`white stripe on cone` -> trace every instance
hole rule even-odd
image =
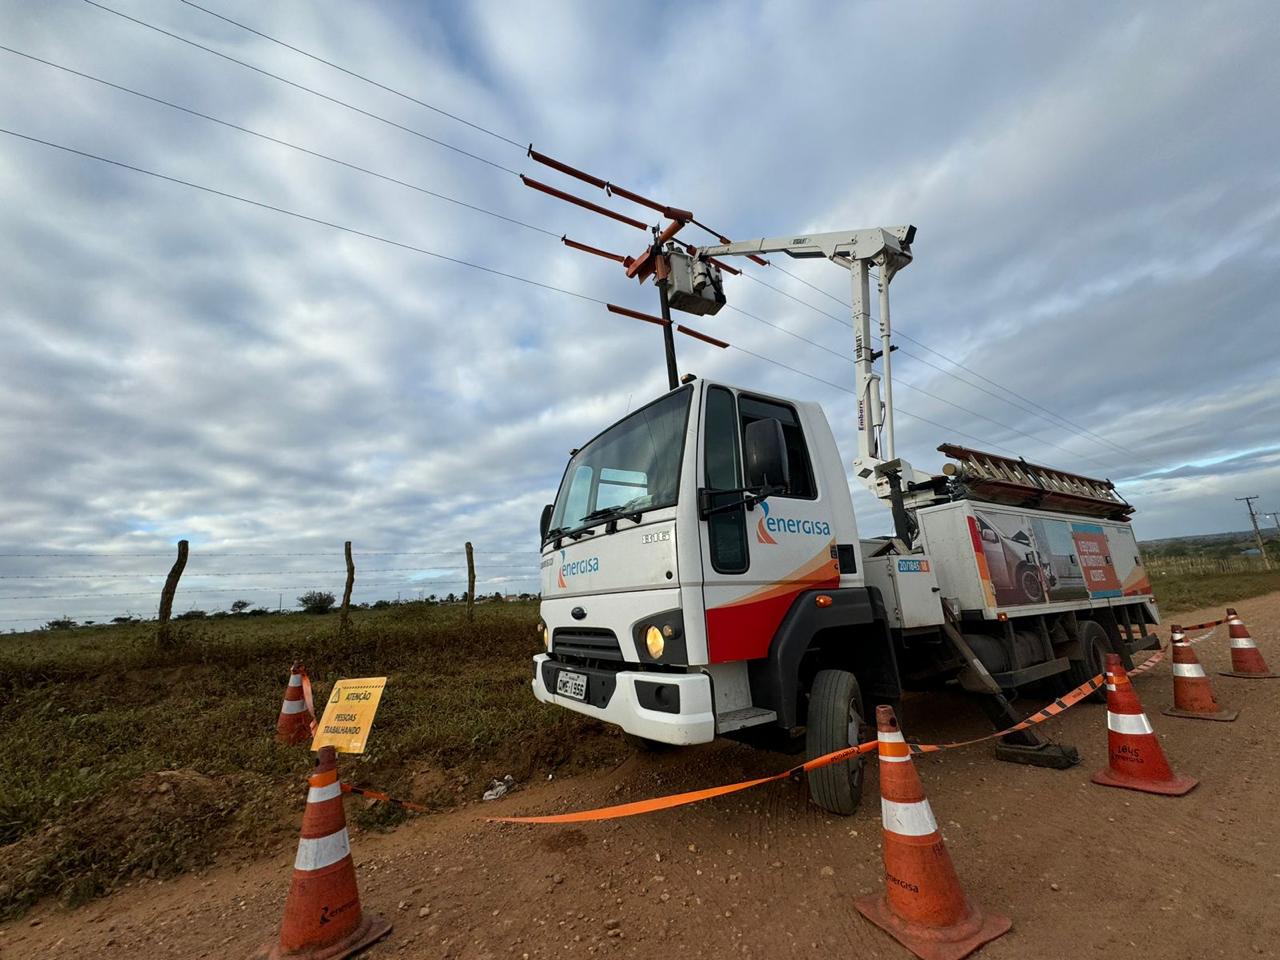
[[[335,780],[333,783],[318,787],[310,787],[308,791],[307,800],[308,803],[317,803],[331,800],[341,795],[341,783]]]
[[[1230,638],[1230,647],[1236,649],[1256,649],[1256,645],[1253,641],[1251,637]]]
[[[1107,718],[1108,729],[1117,733],[1134,735],[1153,734],[1153,730],[1145,714],[1119,714],[1108,711]]]
[[[289,700],[287,699],[283,701],[281,713],[289,715],[306,712],[306,705],[304,700]]]
[[[295,869],[302,871],[311,871],[318,870],[336,863],[351,853],[347,828],[342,829],[325,837],[310,839],[301,837],[295,863]]]
[[[1202,678],[1206,676],[1203,666],[1198,663],[1193,664],[1173,663],[1172,668],[1174,677],[1198,678]]]
[[[300,674],[294,674],[290,676],[288,685],[291,687],[302,687],[302,678]]]
[[[927,836],[939,830],[927,799],[911,803],[904,803],[881,798],[883,829],[905,836]]]

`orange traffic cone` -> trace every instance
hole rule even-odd
[[[1211,684],[1190,643],[1186,642],[1185,634],[1179,625],[1171,625],[1172,664],[1174,695],[1174,707],[1161,711],[1166,715],[1185,718],[1232,721],[1238,716],[1238,711],[1227,711],[1216,701]]]
[[[380,916],[363,916],[342,804],[341,784],[337,776],[335,748],[328,746],[320,749],[317,766],[309,778],[309,788],[291,886],[288,894],[278,944],[264,946],[256,957],[273,959],[302,958],[309,960],[341,960],[389,933],[392,924]]]
[[[1244,678],[1273,678],[1278,676],[1270,670],[1256,646],[1248,630],[1234,609],[1228,607],[1227,612],[1231,652],[1232,670],[1223,671],[1221,675]]]
[[[289,745],[296,745],[311,738],[315,718],[304,695],[305,669],[301,664],[295,663],[292,668],[278,720],[276,738],[279,742]]]
[[[1180,797],[1198,785],[1198,780],[1174,774],[1134,691],[1119,655],[1106,654],[1107,719],[1110,762],[1109,767],[1094,774],[1091,781],[1098,784]]]
[[[1011,919],[996,914],[985,914],[967,899],[962,889],[891,707],[877,706],[878,747],[883,831],[883,857],[886,881],[885,892],[855,900],[855,906],[863,915],[924,960],[959,960],[1012,929]]]

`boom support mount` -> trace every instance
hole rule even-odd
[[[858,455],[854,462],[856,474],[877,497],[900,505],[913,484],[926,485],[936,480],[932,475],[919,472],[895,455],[892,380],[892,333],[888,287],[897,272],[912,262],[911,246],[917,230],[913,225],[899,226],[758,239],[698,248],[699,257],[756,256],[767,253],[784,253],[796,259],[827,259],[850,271],[852,288],[852,322],[855,339],[855,365],[858,418]],[[881,350],[872,350],[870,267],[878,267],[878,332]],[[883,376],[875,370],[875,360],[883,360]]]

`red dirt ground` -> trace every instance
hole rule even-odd
[[[803,783],[785,782],[659,814],[579,827],[488,825],[485,815],[564,812],[758,776],[791,766],[792,759],[724,742],[659,757],[638,756],[596,774],[529,785],[503,800],[420,818],[386,835],[352,834],[364,907],[394,920],[394,932],[365,956],[501,958],[722,956],[765,957],[819,955],[900,958],[910,955],[851,908],[852,897],[880,889],[878,785],[872,764],[863,808],[851,819],[831,817],[809,803]],[[1172,698],[1167,660],[1134,682],[1175,769],[1202,779],[1191,795],[1176,799],[1094,786],[1088,777],[1106,761],[1104,706],[1083,703],[1041,729],[1079,748],[1085,762],[1065,772],[998,763],[988,744],[920,758],[916,763],[969,897],[1014,918],[1013,932],[983,949],[990,960],[1057,957],[1172,958],[1280,956],[1280,681],[1213,678],[1218,699],[1241,713],[1231,725],[1162,717]],[[220,867],[170,882],[146,882],[74,911],[48,904],[0,930],[0,958],[133,956],[183,958],[245,956],[277,931],[294,853],[290,847],[245,865]],[[909,737],[952,741],[987,732],[976,707],[958,696],[939,694],[907,700],[901,719]],[[1265,656],[1280,668],[1280,593],[1237,605]],[[1207,669],[1222,669],[1229,660],[1224,627],[1196,648]],[[1221,609],[1182,615],[1187,623],[1219,617]]]

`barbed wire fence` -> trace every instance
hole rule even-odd
[[[539,589],[538,552],[476,546],[468,542],[457,550],[358,550],[347,540],[330,551],[320,549],[277,552],[200,550],[184,540],[176,544],[176,552],[87,551],[0,553],[0,630],[23,632],[42,628],[156,620],[162,644],[171,620],[216,614],[258,614],[299,610],[299,598],[309,593],[342,596],[339,617],[346,624],[352,608],[429,600],[466,603],[471,618],[476,600],[536,597]],[[357,576],[357,561],[374,563]],[[334,560],[332,568],[321,561]]]

